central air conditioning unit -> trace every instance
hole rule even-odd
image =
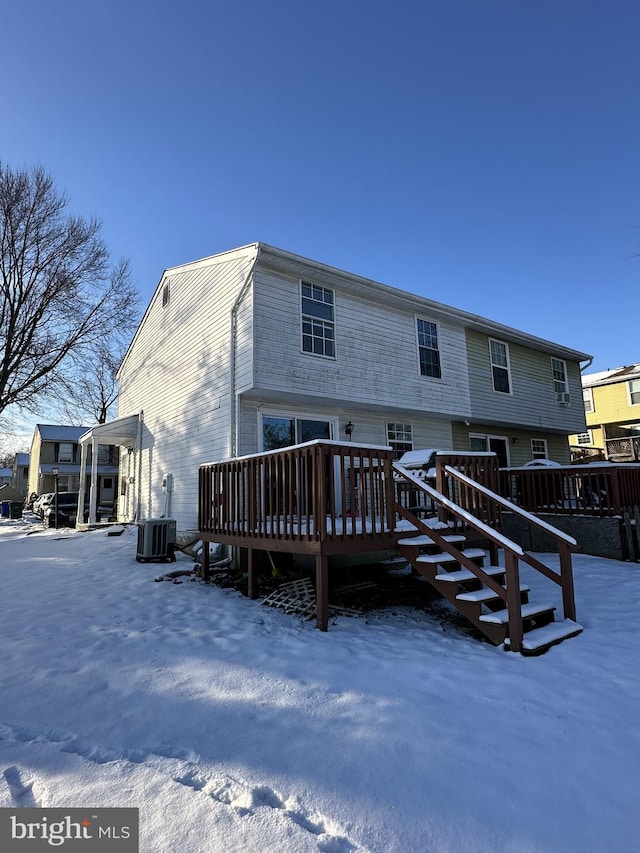
[[[151,561],[156,562],[175,562],[176,524],[176,519],[156,518],[158,519],[148,519],[138,523],[138,531],[136,561],[141,562]]]
[[[556,392],[556,402],[560,405],[566,406],[570,404],[571,400],[571,396],[569,392]]]

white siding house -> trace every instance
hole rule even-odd
[[[344,426],[353,425],[352,439],[361,443],[392,444],[398,451],[430,447],[449,449],[496,449],[507,464],[521,464],[542,453],[567,462],[569,458],[567,435],[584,430],[584,412],[580,387],[580,363],[589,356],[436,302],[324,265],[259,242],[165,271],[120,368],[119,415],[141,414],[137,440],[130,443],[121,480],[120,516],[125,521],[167,515],[177,518],[179,531],[196,531],[198,465],[313,438],[347,439]],[[558,394],[560,362],[566,373],[565,397]]]

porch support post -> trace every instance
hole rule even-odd
[[[248,588],[248,597],[255,600],[258,596],[258,581],[256,569],[256,564],[254,560],[254,548],[248,548],[247,553]]]
[[[97,494],[98,490],[98,458],[99,440],[94,436],[92,436],[92,451],[91,470],[90,493],[89,523],[96,523]],[[78,510],[83,513],[83,507]]]
[[[316,598],[317,620],[317,627],[322,631],[328,631],[328,564],[326,555],[319,553],[316,557]]]
[[[76,527],[77,527],[84,522],[84,502],[86,490],[86,472],[87,450],[87,443],[84,442],[80,444],[81,450],[81,455],[79,481],[78,511],[76,517]]]

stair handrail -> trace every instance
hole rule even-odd
[[[518,515],[530,524],[537,527],[557,540],[560,563],[560,570],[559,574],[530,554],[523,551],[521,559],[533,568],[561,587],[562,595],[564,618],[576,621],[575,594],[574,589],[571,553],[577,546],[577,541],[573,537],[513,503],[499,494],[493,492],[485,486],[475,481],[448,464],[445,468],[446,473],[462,482],[494,502],[506,508],[514,514]]]
[[[521,546],[461,507],[437,490],[433,488],[397,462],[392,462],[395,471],[461,520],[476,530],[492,542],[503,548],[505,555],[505,588],[503,588],[480,567],[469,559],[452,543],[447,542],[437,530],[429,527],[409,510],[397,503],[396,508],[397,512],[412,522],[417,529],[421,530],[434,540],[439,547],[468,569],[483,583],[499,595],[507,605],[510,643],[511,651],[520,652],[522,647],[523,628],[518,559],[526,556]]]
[[[463,520],[486,537],[494,541],[505,550],[510,550],[519,557],[524,557],[525,553],[522,547],[463,508],[456,504],[443,494],[418,477],[405,467],[394,461],[393,466],[394,470],[438,503],[450,510],[456,516]],[[465,475],[459,475],[471,484],[479,485]],[[446,470],[450,470],[458,474],[456,470],[446,466]],[[494,494],[488,489],[489,496]]]

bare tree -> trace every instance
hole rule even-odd
[[[82,350],[70,357],[72,364],[64,381],[64,390],[60,395],[59,411],[64,422],[75,424],[92,423],[104,424],[110,415],[118,396],[117,373],[128,343],[117,334],[108,339],[94,344],[86,351]]]
[[[33,411],[42,399],[60,393],[72,380],[79,358],[98,351],[114,337],[122,336],[133,329],[137,317],[138,293],[132,284],[127,260],[112,265],[107,247],[101,237],[101,222],[94,218],[87,220],[67,213],[68,198],[56,189],[52,178],[41,167],[13,171],[0,163],[0,342],[4,347],[0,362],[0,416],[10,405]]]

